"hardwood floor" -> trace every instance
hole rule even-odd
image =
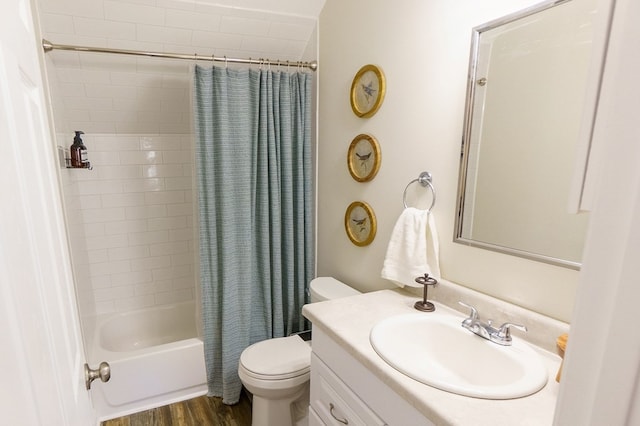
[[[221,398],[216,398],[204,396],[142,412],[102,422],[101,426],[201,426],[209,425],[216,426],[251,426],[251,403],[243,391],[239,404],[231,406],[223,404]]]

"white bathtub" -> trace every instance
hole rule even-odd
[[[137,412],[206,394],[207,390],[203,343],[197,336],[194,301],[124,313],[113,314],[97,319],[89,356],[91,368],[96,368],[101,361],[107,361],[111,367],[111,380],[103,384],[98,378],[92,384],[91,393],[94,406],[101,421]]]

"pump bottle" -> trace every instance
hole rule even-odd
[[[75,131],[75,135],[72,146],[70,147],[71,165],[74,168],[88,168],[89,164],[86,146],[82,142],[81,135],[85,133],[81,131]]]

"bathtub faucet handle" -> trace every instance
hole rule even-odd
[[[106,362],[101,362],[97,369],[91,369],[87,363],[84,364],[85,381],[86,389],[90,391],[91,384],[95,379],[99,377],[102,382],[107,382],[110,378],[110,365]]]

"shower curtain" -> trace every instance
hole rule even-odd
[[[303,72],[290,73],[258,69],[237,70],[220,67],[206,68],[196,65],[194,73],[194,96],[200,239],[200,266],[205,355],[209,396],[221,396],[225,404],[234,404],[240,399],[241,383],[236,372],[241,352],[252,343],[272,337],[281,337],[305,328],[301,308],[306,301],[306,289],[314,271],[314,250],[312,216],[311,113],[311,75]]]

